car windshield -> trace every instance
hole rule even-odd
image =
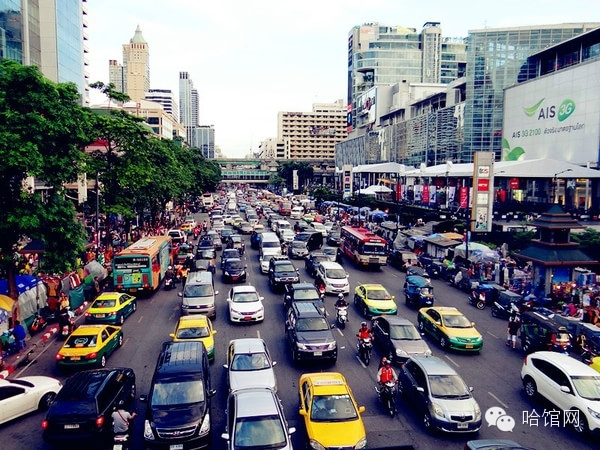
[[[306,234],[300,233],[301,234],[297,234],[294,239],[297,241],[301,241],[306,242],[310,238],[311,234],[307,233]]]
[[[205,400],[203,381],[200,379],[188,379],[179,377],[175,379],[162,380],[154,384],[153,390],[151,396],[151,406],[155,407],[179,405],[204,402]]]
[[[216,255],[215,251],[213,250],[199,250],[201,251],[197,252],[197,259],[214,259]]]
[[[349,395],[347,394],[339,395],[315,396],[313,400],[310,415],[312,421],[319,422],[337,422],[353,420],[359,416]]]
[[[386,289],[372,289],[372,290],[368,290],[367,295],[368,299],[373,300],[391,300],[391,296]]]
[[[419,340],[422,338],[416,328],[412,325],[394,325],[390,327],[390,338],[397,340]]]
[[[444,322],[446,327],[453,328],[472,328],[471,322],[463,315],[443,315]]]
[[[70,335],[64,345],[64,348],[76,348],[95,347],[97,342],[97,335]]]
[[[184,293],[184,297],[205,297],[213,295],[213,288],[211,284],[189,284],[185,286]]]
[[[230,238],[233,243],[240,243],[242,242],[242,238],[241,237],[236,235],[232,235]]]
[[[297,331],[324,331],[329,330],[329,326],[325,318],[321,317],[315,317],[313,318],[302,318],[297,321]]]
[[[306,248],[306,243],[302,241],[296,240],[296,238],[295,237],[293,242],[292,240],[292,244],[291,244],[293,248]]]
[[[571,379],[573,382],[575,389],[580,396],[585,399],[595,401],[600,401],[600,374],[596,376],[572,376]]]
[[[291,272],[295,271],[293,264],[289,263],[284,263],[282,264],[278,264],[276,267],[276,271],[279,272]]]
[[[271,416],[258,416],[238,418],[235,424],[235,429],[233,439],[234,449],[253,449],[251,448],[261,449],[280,448],[286,445],[286,432],[280,419],[276,414]]]
[[[265,353],[254,353],[250,354],[235,354],[231,364],[231,371],[250,371],[261,370],[266,369],[270,367],[268,358]]]
[[[295,289],[294,292],[294,299],[299,300],[316,300],[320,299],[319,293],[314,289],[310,288],[312,289]]]
[[[229,236],[233,233],[233,230],[226,228],[221,231],[221,235],[222,237]]]
[[[226,262],[226,270],[239,270],[243,269],[243,265],[242,261],[238,260],[239,261],[231,260],[231,259]]]
[[[326,276],[327,278],[336,279],[345,279],[346,277],[346,272],[342,269],[335,268],[331,269],[327,269],[326,272]]]
[[[96,300],[92,306],[92,308],[114,308],[116,305],[116,301],[114,300]]]
[[[262,241],[262,247],[265,248],[276,248],[281,247],[281,244],[277,241]]]
[[[325,247],[327,248],[323,248],[322,251],[325,255],[331,256],[333,255],[337,255],[337,248]]]
[[[431,389],[431,395],[435,398],[448,398],[465,399],[471,397],[470,391],[462,379],[457,375],[429,375],[428,378]]]
[[[240,292],[238,293],[234,293],[232,301],[235,303],[240,303],[255,302],[259,301],[259,298],[256,292]]]
[[[177,330],[176,337],[179,339],[195,339],[199,338],[208,337],[210,334],[209,328],[206,326],[200,326],[196,327],[192,327],[180,328]]]

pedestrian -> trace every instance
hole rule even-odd
[[[517,335],[521,325],[521,320],[519,314],[513,312],[509,318],[507,332],[507,340],[506,345],[515,349],[516,345]]]
[[[21,324],[19,320],[15,320],[15,325],[13,329],[11,334],[13,335],[18,349],[21,350],[26,348],[26,344],[25,340],[27,335],[25,328]]]
[[[99,280],[98,276],[95,276],[94,279],[94,298],[96,298],[101,292],[100,283],[99,285]]]
[[[185,286],[188,276],[189,272],[189,269],[187,265],[183,265],[180,270],[182,283],[182,286]]]

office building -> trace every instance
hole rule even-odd
[[[193,136],[191,130],[199,125],[199,103],[198,92],[193,86],[193,82],[188,72],[179,72],[179,88],[180,122],[188,131],[186,141],[190,145],[192,145]]]
[[[191,138],[190,146],[197,148],[201,151],[204,157],[208,159],[215,159],[215,130],[213,125],[198,125],[197,126],[190,128],[189,131]]]
[[[447,84],[464,75],[466,66],[466,46],[463,38],[443,38],[439,22],[426,22],[419,34],[416,29],[397,26],[389,26],[372,23],[354,27],[349,33],[348,40],[348,94],[347,98],[348,108],[348,133],[353,132],[357,127],[357,117],[358,101],[361,95],[376,87],[390,86],[399,83],[422,83]]]
[[[328,159],[333,160],[335,156],[335,145],[347,139],[346,124],[347,109],[342,99],[332,103],[313,104],[312,112],[278,112],[278,141],[284,143],[284,158],[293,160],[312,159]]]
[[[179,108],[177,103],[174,98],[171,89],[150,89],[145,95],[145,100],[158,103],[162,105],[165,112],[171,115],[176,122],[179,122]]]
[[[139,24],[133,36],[128,44],[123,44],[123,58],[122,67],[114,60],[109,60],[109,82],[114,84],[117,87],[122,87],[122,92],[126,93],[132,101],[138,102],[144,98],[145,94],[150,88],[149,46],[143,36]]]
[[[480,151],[492,151],[499,157],[502,151],[502,142],[504,89],[516,83],[530,55],[598,27],[600,23],[567,23],[563,24],[475,30],[469,31],[468,42],[466,86],[466,99],[464,117],[464,143],[459,162],[473,162],[474,153]]]

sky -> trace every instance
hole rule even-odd
[[[559,23],[600,21],[597,0],[577,0],[570,4],[560,0],[511,0],[493,1],[471,0],[303,0],[299,1],[277,0],[91,0],[87,2],[89,82],[101,81],[108,84],[108,61],[113,58],[122,64],[122,45],[128,43],[139,24],[150,51],[150,87],[154,89],[172,89],[177,103],[179,71],[188,72],[199,95],[199,120],[201,125],[214,125],[216,144],[227,158],[243,158],[251,151],[258,151],[262,141],[277,137],[277,114],[281,111],[312,111],[313,103],[331,103],[347,97],[347,39],[351,28],[367,23],[414,28],[419,32],[425,22],[440,22],[443,37],[467,37],[469,30]],[[98,93],[92,93],[92,104],[102,102]]]

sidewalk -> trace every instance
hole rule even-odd
[[[29,352],[33,350],[33,352],[29,357],[31,361],[37,357],[36,353],[53,340],[59,329],[57,322],[49,325],[42,331],[37,333],[32,336],[29,335],[26,341],[27,347],[16,354],[10,355],[3,358],[3,367],[0,373],[0,379],[6,378],[10,378],[14,371],[25,366],[28,362],[23,362],[27,357]],[[84,302],[81,306],[74,311],[76,323],[79,325],[81,321],[80,319],[88,306],[88,302]]]

